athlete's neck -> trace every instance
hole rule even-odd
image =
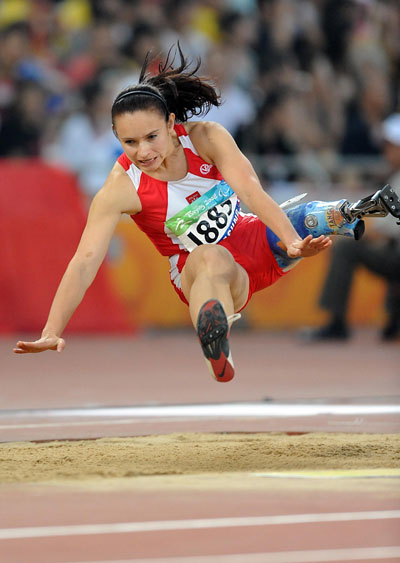
[[[188,171],[188,165],[184,150],[175,131],[172,131],[169,142],[169,147],[166,155],[159,167],[155,170],[146,172],[147,175],[154,178],[165,181],[176,181],[184,178]]]

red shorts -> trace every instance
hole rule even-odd
[[[224,246],[231,254],[236,262],[242,266],[246,271],[249,277],[249,292],[247,300],[243,308],[246,306],[253,293],[261,290],[273,284],[286,273],[278,265],[268,243],[266,233],[266,226],[262,223],[258,217],[248,214],[245,215],[241,214],[235,227],[231,235],[218,243],[220,246]],[[174,257],[170,257],[171,267],[171,281],[175,290],[183,302],[188,304],[181,288],[180,279],[180,274],[190,253],[185,252],[176,257],[173,265],[172,261]]]

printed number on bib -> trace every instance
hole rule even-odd
[[[177,238],[184,248],[190,252],[198,246],[205,244],[215,244],[231,234],[237,220],[240,208],[239,202],[236,195],[226,182],[221,181],[200,197],[191,203],[165,222],[166,232]]]
[[[221,240],[221,233],[223,234],[230,218],[233,212],[233,207],[232,202],[230,199],[225,202],[212,208],[205,214],[206,218],[201,220],[186,233],[187,237],[191,240],[198,246],[204,244],[212,244]]]

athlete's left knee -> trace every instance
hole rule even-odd
[[[235,262],[230,252],[226,249],[218,245],[201,245],[191,253],[187,261],[187,266],[192,270],[195,275],[204,274],[210,277],[221,277],[229,280],[234,273],[235,267]]]

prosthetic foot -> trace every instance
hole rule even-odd
[[[344,199],[332,202],[313,201],[297,204],[308,194],[303,194],[285,202],[281,206],[285,211],[297,232],[303,238],[311,234],[313,237],[337,235],[354,238],[356,240],[360,240],[365,231],[364,217],[384,217],[390,214],[399,220],[400,226],[400,198],[390,184],[375,193],[352,204]],[[267,227],[267,237],[270,246],[280,267],[285,271],[291,269],[301,258],[292,259],[288,257],[285,251],[278,246],[279,238]]]
[[[356,219],[360,219],[365,216],[380,217],[384,217],[390,214],[399,220],[398,223],[400,225],[400,199],[393,188],[389,185],[386,186],[372,195],[364,198],[352,204],[346,203],[341,211],[344,217],[350,222],[354,221]]]

